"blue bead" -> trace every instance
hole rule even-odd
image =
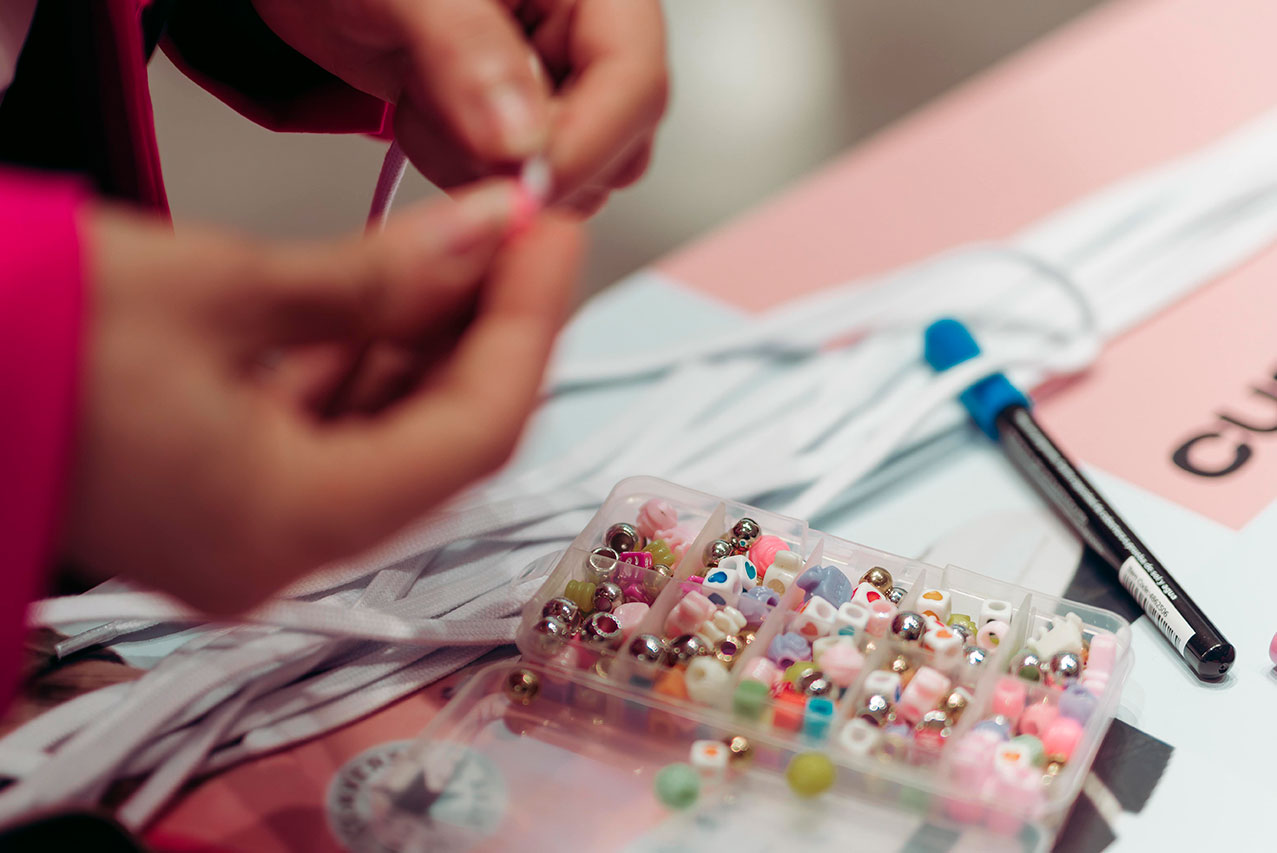
[[[801,574],[796,581],[797,585],[807,593],[807,597],[819,596],[828,601],[836,608],[850,600],[853,592],[851,580],[835,566],[813,566]]]
[[[845,625],[840,628],[837,635],[844,636],[855,636],[856,630],[854,626],[850,625]]]
[[[1011,729],[1009,721],[999,717],[981,721],[974,726],[975,731],[987,730],[995,733],[1003,740],[1009,739],[1011,734]]]
[[[835,713],[834,703],[829,698],[822,696],[816,696],[808,699],[804,713],[803,728],[803,734],[808,738],[814,740],[823,740],[827,738]]]
[[[1075,684],[1066,688],[1059,698],[1058,705],[1060,714],[1073,719],[1085,725],[1094,711],[1097,703],[1096,697],[1085,687]]]

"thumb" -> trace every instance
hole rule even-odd
[[[486,270],[504,241],[518,223],[518,190],[513,180],[488,180],[453,197],[434,200],[392,218],[381,233],[360,235],[334,244],[286,244],[267,251],[266,272],[254,286],[265,286],[266,294],[238,294],[239,299],[258,306],[257,316],[247,324],[239,317],[240,329],[248,329],[249,346],[255,349],[339,340],[416,338],[434,322],[450,318],[472,302]]]

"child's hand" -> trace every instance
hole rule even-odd
[[[560,218],[545,215],[517,239],[504,243],[514,210],[512,181],[494,183],[398,216],[381,235],[327,244],[259,244],[209,231],[183,230],[175,237],[165,225],[120,210],[97,208],[85,228],[91,288],[76,463],[64,539],[73,556],[99,572],[134,578],[214,612],[231,612],[250,605],[311,568],[366,549],[506,460],[535,401],[543,368],[573,287],[579,256],[579,228]],[[411,347],[429,362],[421,381],[391,402],[343,419],[322,419],[281,381],[302,350],[355,347],[369,341],[385,347]]]
[[[396,104],[395,133],[411,160],[430,179],[447,188],[504,170],[544,149],[552,167],[557,201],[592,211],[601,205],[610,191],[636,181],[646,169],[655,132],[668,98],[663,26],[658,0],[253,0],[258,13],[278,35],[309,58],[357,88]]]

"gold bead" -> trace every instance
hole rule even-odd
[[[743,643],[746,648],[754,642],[756,634],[753,629],[747,629],[740,631],[737,635]]]
[[[729,737],[725,741],[727,746],[729,763],[734,767],[742,767],[747,766],[752,762],[754,755],[753,747],[746,737],[739,735]]]
[[[729,635],[719,640],[715,647],[714,657],[730,668],[738,657],[742,654],[746,646],[745,642],[737,636]]]
[[[941,707],[953,720],[957,721],[966,709],[969,703],[968,694],[964,689],[955,689],[948,694]]]
[[[890,671],[897,674],[900,678],[900,685],[902,689],[907,686],[916,671],[913,664],[906,655],[901,654],[892,659],[890,663]]]
[[[876,566],[870,569],[863,574],[860,579],[861,583],[868,582],[885,596],[889,594],[894,584],[891,574],[884,568]]]
[[[511,672],[506,681],[505,690],[506,695],[511,701],[525,706],[530,704],[538,696],[540,686],[538,676],[528,670],[520,669]]]

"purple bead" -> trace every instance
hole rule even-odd
[[[1084,725],[1085,725],[1094,711],[1097,703],[1096,697],[1087,689],[1080,685],[1076,684],[1068,687],[1059,695],[1058,706],[1061,716],[1069,717]]]
[[[851,580],[835,566],[813,566],[799,576],[795,583],[807,593],[807,600],[814,596],[819,596],[827,600],[836,608],[849,601],[853,591]]]
[[[759,626],[769,613],[779,602],[779,595],[773,590],[759,586],[747,591],[741,595],[736,606],[745,618],[748,626],[753,627]]]
[[[981,721],[974,726],[974,731],[990,731],[997,735],[1000,739],[1005,740],[1009,739],[1011,734],[1011,727],[1009,721],[1002,717],[995,717],[987,719]]]
[[[783,671],[798,661],[811,660],[812,654],[811,646],[803,636],[793,631],[776,636],[771,642],[768,648],[767,657]]]

